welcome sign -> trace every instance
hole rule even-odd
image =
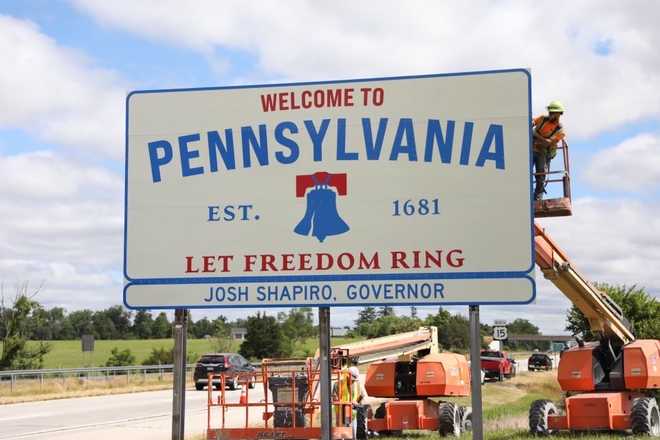
[[[490,72],[309,83],[132,92],[127,101],[125,247],[125,304],[130,307],[219,307],[325,305],[527,303],[534,298],[531,193],[530,162],[530,77],[524,69]]]

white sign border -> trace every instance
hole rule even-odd
[[[274,303],[262,304],[221,304],[209,305],[189,304],[169,305],[165,306],[161,305],[142,305],[138,306],[130,305],[127,300],[129,288],[135,286],[164,285],[160,283],[146,282],[132,282],[126,283],[123,289],[123,304],[130,309],[137,310],[169,310],[175,308],[198,309],[211,309],[228,308],[226,309],[255,308],[261,309],[268,308],[314,307],[367,307],[390,306],[422,306],[477,305],[523,305],[532,303],[536,297],[536,282],[532,273],[522,277],[483,277],[482,279],[490,280],[505,279],[517,279],[529,281],[532,294],[530,300],[520,301],[460,301],[448,300],[425,302],[388,302],[384,301],[374,302],[362,302],[358,301],[348,304],[344,303],[324,302],[283,303],[281,304]],[[169,286],[178,285],[183,288],[200,285],[203,286],[209,284],[225,284],[221,283],[194,282],[196,283],[178,284],[168,283]],[[474,278],[461,280],[476,280]]]

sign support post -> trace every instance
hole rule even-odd
[[[331,416],[331,381],[330,358],[330,307],[319,307],[319,332],[320,388],[321,410],[321,440],[331,440],[332,419]]]
[[[174,333],[174,355],[173,374],[174,378],[173,385],[173,400],[172,423],[172,440],[184,440],[185,432],[185,399],[186,377],[187,329],[187,309],[176,308],[175,312]]]
[[[475,440],[483,440],[482,394],[481,393],[481,368],[480,364],[481,336],[480,330],[479,305],[469,305],[469,312],[470,340],[470,357],[471,379],[471,394],[472,416],[472,438]]]

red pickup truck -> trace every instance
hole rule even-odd
[[[516,368],[515,361],[508,357],[507,353],[498,351],[484,350],[481,353],[481,368],[485,373],[485,377],[488,379],[495,379],[498,381],[502,381],[506,378],[510,378],[516,375]]]

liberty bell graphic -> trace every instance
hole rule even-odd
[[[321,243],[329,236],[342,234],[348,231],[349,227],[339,214],[336,203],[338,195],[342,196],[347,194],[347,174],[332,174],[325,172],[318,172],[313,174],[296,176],[296,197],[302,197],[306,195],[306,210],[303,217],[294,229],[295,234],[306,236],[311,232]],[[337,192],[333,191],[331,187],[336,188]],[[311,186],[312,190],[307,191]]]

